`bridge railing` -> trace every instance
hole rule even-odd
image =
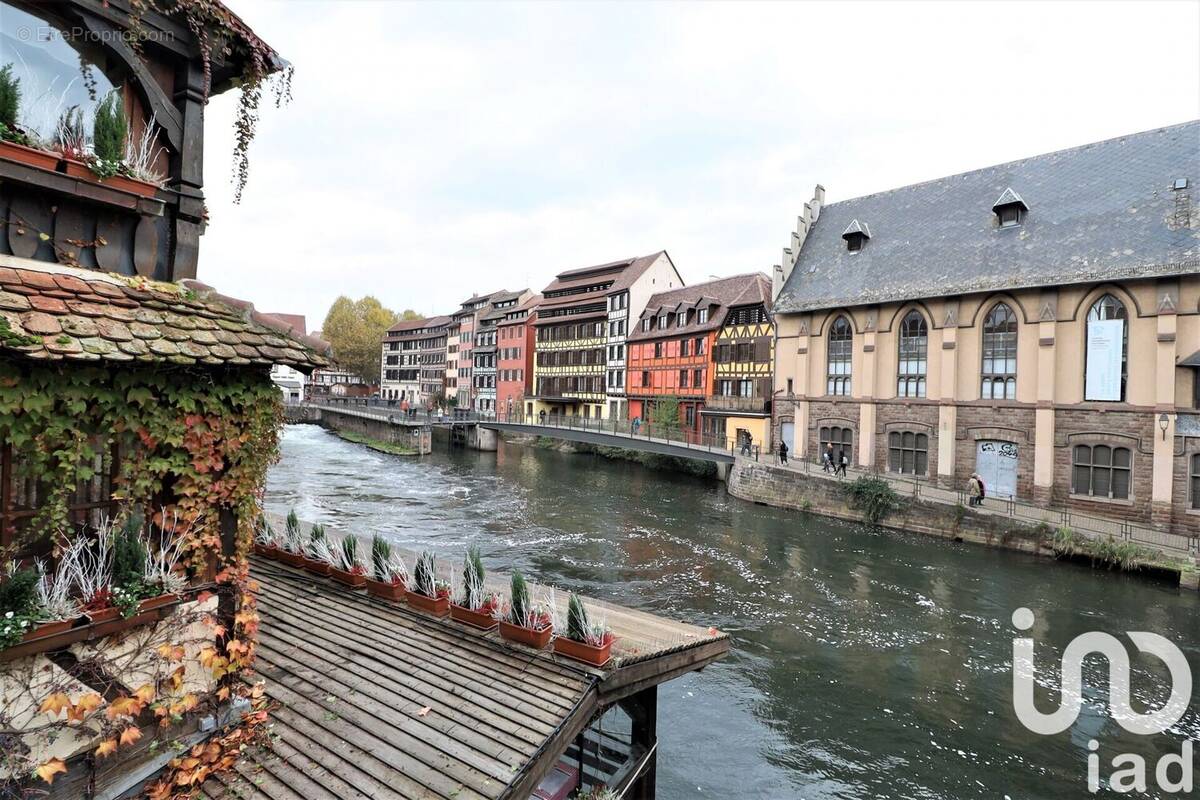
[[[651,422],[551,414],[528,415],[520,412],[507,413],[501,412],[491,419],[504,424],[567,429],[590,432],[624,438],[652,441],[692,449],[723,453],[733,456],[741,455],[758,461],[762,447],[753,441],[739,440],[722,435],[711,435],[672,426],[655,425]]]

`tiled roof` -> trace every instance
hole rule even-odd
[[[632,324],[632,328],[628,336],[629,341],[645,340],[710,331],[721,327],[729,308],[763,302],[769,312],[771,308],[769,277],[762,273],[749,273],[662,292],[652,295],[638,320]],[[707,321],[702,324],[697,324],[695,315],[689,324],[681,328],[672,323],[668,328],[643,331],[640,324],[643,319],[657,317],[660,311],[675,312],[681,309],[696,309],[709,306],[710,311]]]
[[[221,295],[208,286],[192,279],[171,284],[0,256],[0,326],[0,351],[32,359],[125,362],[132,361],[216,365],[261,365],[284,364],[306,372],[328,364],[329,344],[305,335],[292,333],[289,323],[255,310],[252,304]]]
[[[1003,164],[824,206],[803,243],[797,261],[775,304],[778,311],[789,312],[988,291],[1191,273],[1200,270],[1200,120]],[[992,206],[1001,197],[1015,198],[1028,207],[1020,225],[999,229]],[[872,237],[860,252],[849,252],[841,233],[856,219]],[[1186,189],[1172,189],[1178,179],[1187,179]]]
[[[525,322],[529,317],[530,313],[536,310],[542,300],[542,294],[532,294],[526,301],[515,308],[511,308],[503,309],[506,315],[515,311],[526,311],[525,315],[514,319],[502,319],[497,322],[498,326],[502,325],[519,324]]]
[[[412,320],[401,320],[387,330],[387,334],[402,334],[411,331],[433,327],[440,327],[449,324],[451,320],[450,316],[443,315],[441,316],[429,317]]]
[[[291,314],[274,312],[262,312],[290,325],[290,333],[305,335],[307,333],[306,320],[304,315]]]
[[[595,266],[571,270],[561,273],[543,290],[544,294],[566,289],[584,287],[611,281],[611,285],[601,291],[556,297],[544,298],[539,306],[546,308],[551,308],[574,304],[595,302],[617,292],[627,289],[662,255],[670,259],[664,250],[649,255],[612,262]]]

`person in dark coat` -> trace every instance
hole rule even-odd
[[[785,442],[781,441],[779,447],[779,456],[781,463],[785,465],[787,464],[788,448]]]

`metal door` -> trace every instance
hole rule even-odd
[[[794,422],[782,422],[780,431],[781,440],[786,443],[789,452],[795,452],[795,427]]]
[[[1008,498],[1015,496],[1017,480],[1017,471],[1019,455],[1017,445],[1009,442],[984,440],[977,443],[976,472],[983,478],[986,496]]]

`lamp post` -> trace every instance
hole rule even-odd
[[[1165,442],[1166,433],[1170,425],[1170,417],[1166,412],[1162,412],[1158,420],[1160,429],[1162,432],[1162,438]]]

